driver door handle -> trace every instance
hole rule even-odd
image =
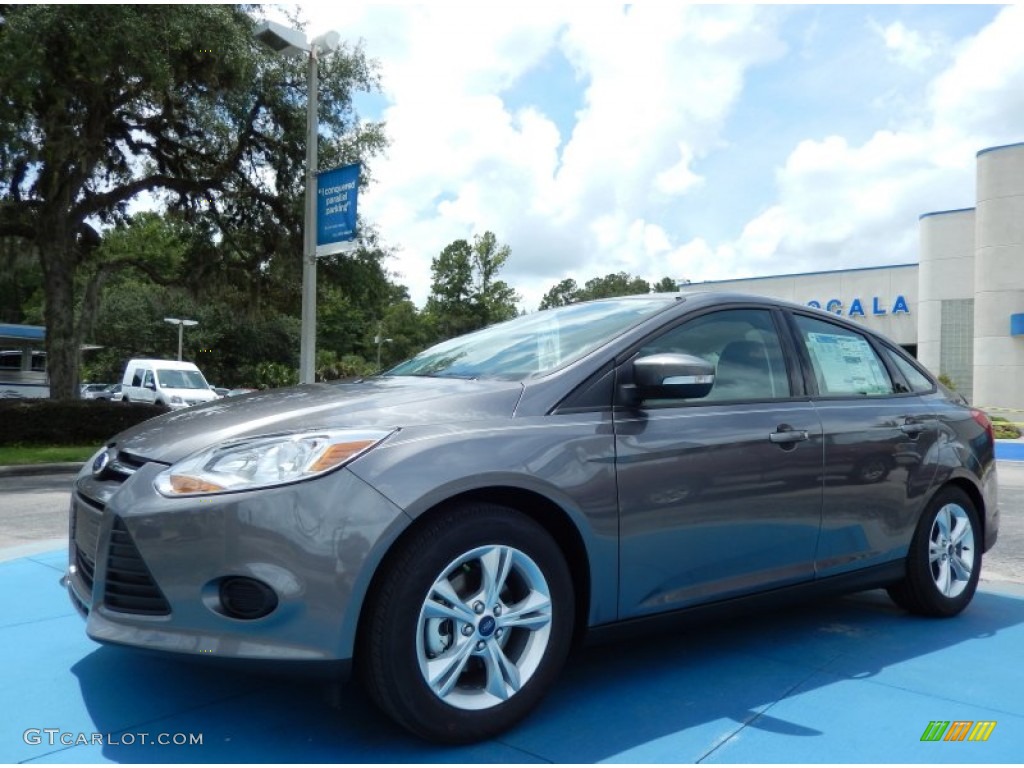
[[[779,428],[779,430],[769,434],[769,440],[776,444],[791,444],[808,440],[808,432],[805,430],[796,430],[789,428]]]

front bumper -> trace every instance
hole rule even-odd
[[[153,478],[166,467],[149,462],[126,478],[96,479],[83,470],[76,481],[70,509],[69,565],[66,581],[72,601],[87,621],[86,632],[93,640],[148,649],[225,658],[288,661],[343,661],[351,658],[360,608],[374,570],[388,547],[409,521],[399,508],[346,469],[301,483],[258,491],[180,499],[165,499],[154,490]],[[224,600],[222,586],[230,579],[261,583],[273,593],[274,609],[260,618],[240,618]]]

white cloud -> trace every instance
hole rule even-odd
[[[911,262],[918,260],[918,216],[925,212],[971,206],[974,202],[975,152],[989,145],[1021,140],[1024,121],[1024,54],[1018,42],[1024,37],[1024,8],[1016,6],[1003,9],[992,23],[954,50],[950,65],[933,78],[918,121],[901,130],[880,130],[858,145],[839,135],[800,141],[777,171],[777,199],[747,224],[735,242],[709,249],[702,241],[689,253],[700,280]]]
[[[670,271],[671,240],[663,223],[651,220],[651,206],[667,207],[701,185],[692,163],[717,146],[721,124],[740,93],[746,68],[781,54],[782,47],[756,8],[641,4],[628,7],[600,3],[591,5],[441,5],[345,10],[346,29],[365,38],[368,52],[382,62],[385,93],[390,103],[383,115],[392,144],[386,157],[372,164],[376,183],[361,199],[363,214],[375,222],[387,242],[401,247],[395,267],[418,303],[427,297],[430,260],[451,240],[490,230],[513,249],[504,276],[526,297],[525,306],[532,309],[549,286],[566,275],[582,279],[622,269],[654,278]],[[499,95],[554,50],[567,58],[586,87],[576,124],[565,135],[539,110],[527,108],[512,114]],[[316,6],[310,32],[316,34],[334,20]]]
[[[936,130],[945,130],[952,138],[969,136],[976,139],[976,150],[994,143],[1019,140],[1024,134],[1024,56],[1021,42],[1024,38],[1024,5],[1004,8],[994,22],[959,47],[954,63],[935,79],[930,90],[930,107],[934,113]]]
[[[902,22],[897,21],[884,27],[873,23],[873,27],[881,36],[893,59],[902,65],[913,68],[920,68],[936,53],[936,47],[942,42],[937,38],[926,39],[925,35],[904,26]]]
[[[361,199],[362,210],[399,254],[393,266],[421,304],[429,291],[430,261],[449,242],[491,229],[513,252],[503,276],[525,296],[524,307],[534,309],[545,291],[563,277],[586,278],[624,270],[652,279],[668,276],[698,280],[913,261],[917,258],[917,217],[921,212],[972,205],[974,153],[985,146],[1019,140],[1024,118],[1024,7],[1007,7],[978,35],[951,45],[933,32],[896,23],[871,26],[895,59],[913,69],[945,63],[924,92],[885,94],[902,119],[866,135],[832,128],[829,135],[805,137],[777,162],[774,193],[754,206],[760,213],[736,227],[733,238],[679,237],[692,200],[713,182],[701,164],[735,150],[724,138],[727,121],[742,97],[751,70],[776,61],[784,54],[777,9],[755,6],[511,4],[435,4],[427,6],[311,5],[312,34],[334,25],[351,38],[364,37],[368,52],[381,61],[388,105],[383,114],[392,144],[386,157],[372,163],[376,183]],[[502,94],[553,53],[570,61],[582,89],[575,124],[559,126],[538,107],[510,109]],[[843,83],[825,80],[835,99],[862,98],[866,106],[878,95],[843,91]],[[810,18],[820,34],[830,19],[824,9]],[[737,151],[727,161],[742,166],[745,158]],[[799,126],[802,115],[777,112]]]

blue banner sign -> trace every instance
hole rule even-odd
[[[317,173],[317,247],[352,240],[355,236],[357,200],[360,165],[355,164]]]

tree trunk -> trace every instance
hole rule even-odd
[[[39,243],[44,284],[47,367],[51,399],[70,400],[79,398],[79,367],[80,349],[76,341],[74,313],[75,238],[58,229],[52,232],[56,237],[49,237]]]

